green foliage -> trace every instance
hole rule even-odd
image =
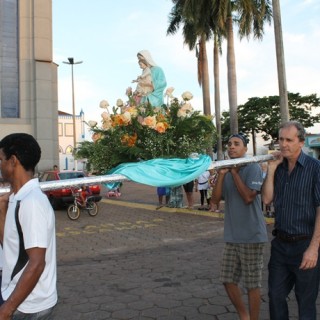
[[[257,97],[249,98],[247,102],[243,105],[239,105],[238,109],[239,125],[239,130],[250,135],[253,131],[256,133],[262,133],[262,137],[266,140],[272,139],[276,141],[278,137],[278,129],[281,122],[280,105],[280,101],[279,96],[271,96],[260,98]],[[314,94],[302,96],[298,93],[288,93],[289,110],[290,120],[295,120],[301,122],[305,128],[311,127],[316,123],[320,121],[320,114],[312,115],[312,109],[320,106],[320,99]],[[230,133],[230,118],[228,112],[223,112],[222,127],[222,133],[224,137],[228,137]]]
[[[201,154],[206,153],[207,149],[212,147],[216,139],[215,129],[211,117],[201,115],[198,111],[194,111],[191,105],[187,100],[180,103],[177,99],[172,100],[170,105],[164,105],[160,108],[155,108],[149,105],[143,105],[135,106],[130,99],[128,105],[122,108],[113,108],[112,114],[104,113],[101,127],[94,126],[92,129],[94,142],[87,142],[82,143],[76,154],[77,158],[86,158],[92,169],[98,172],[103,173],[107,171],[121,163],[158,158],[187,158],[190,154],[195,152]]]

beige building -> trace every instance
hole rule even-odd
[[[49,168],[59,162],[58,133],[58,108],[57,79],[57,65],[53,62],[52,33],[52,0],[0,0],[0,119],[0,138],[10,133],[21,132],[32,134],[40,144],[42,151],[42,158],[38,166],[39,171]]]
[[[71,170],[75,169],[80,170],[85,170],[85,160],[79,160],[75,161],[73,155],[73,146],[74,142],[73,135],[73,115],[65,112],[59,111],[58,114],[58,124],[59,146],[59,162],[54,163],[58,165],[60,170]],[[84,114],[81,110],[80,114],[75,116],[76,131],[76,144],[85,140],[85,131]]]

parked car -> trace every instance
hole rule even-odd
[[[55,210],[72,203],[74,199],[72,192],[70,188],[64,188],[60,189],[44,191],[47,196],[52,206]],[[46,171],[42,173],[42,174],[39,180],[41,182],[45,181],[68,180],[66,179],[82,178],[87,175],[82,171]],[[100,195],[101,188],[100,185],[91,185],[89,187],[93,197],[94,195],[94,201],[96,202],[100,201],[102,197]]]

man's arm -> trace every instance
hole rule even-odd
[[[312,239],[309,246],[305,252],[304,252],[302,261],[300,266],[301,267],[299,268],[304,270],[313,268],[316,266],[318,259],[319,248],[320,242],[320,207],[317,207],[316,211],[316,215],[315,226],[313,234]]]
[[[273,154],[279,158],[276,160],[272,160],[268,162],[268,168],[266,177],[262,186],[262,200],[264,204],[269,205],[272,203],[274,195],[274,178],[275,172],[278,166],[283,160],[282,156],[278,153]]]
[[[231,172],[234,182],[239,193],[246,205],[247,203],[247,205],[251,203],[252,203],[257,195],[257,191],[249,188],[248,187],[242,180],[239,174],[240,167],[234,167],[236,168],[232,168],[230,172]]]
[[[45,267],[45,258],[46,248],[40,248],[36,247],[25,250],[29,256],[29,260],[14,290],[12,293],[0,308],[0,320],[10,320],[13,314],[18,307],[27,297],[32,291],[36,285]]]
[[[212,192],[213,201],[216,205],[217,204],[221,201],[222,197],[222,191],[224,178],[227,172],[229,172],[229,169],[227,168],[225,169],[220,169],[218,172],[218,177],[216,183],[213,187]]]

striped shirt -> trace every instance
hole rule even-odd
[[[306,235],[312,235],[314,230],[316,214],[316,208],[320,206],[320,161],[301,152],[295,166],[290,175],[288,172],[288,163],[286,159],[278,166],[275,173],[274,186],[274,194],[275,222],[275,228],[293,235],[301,234]]]

